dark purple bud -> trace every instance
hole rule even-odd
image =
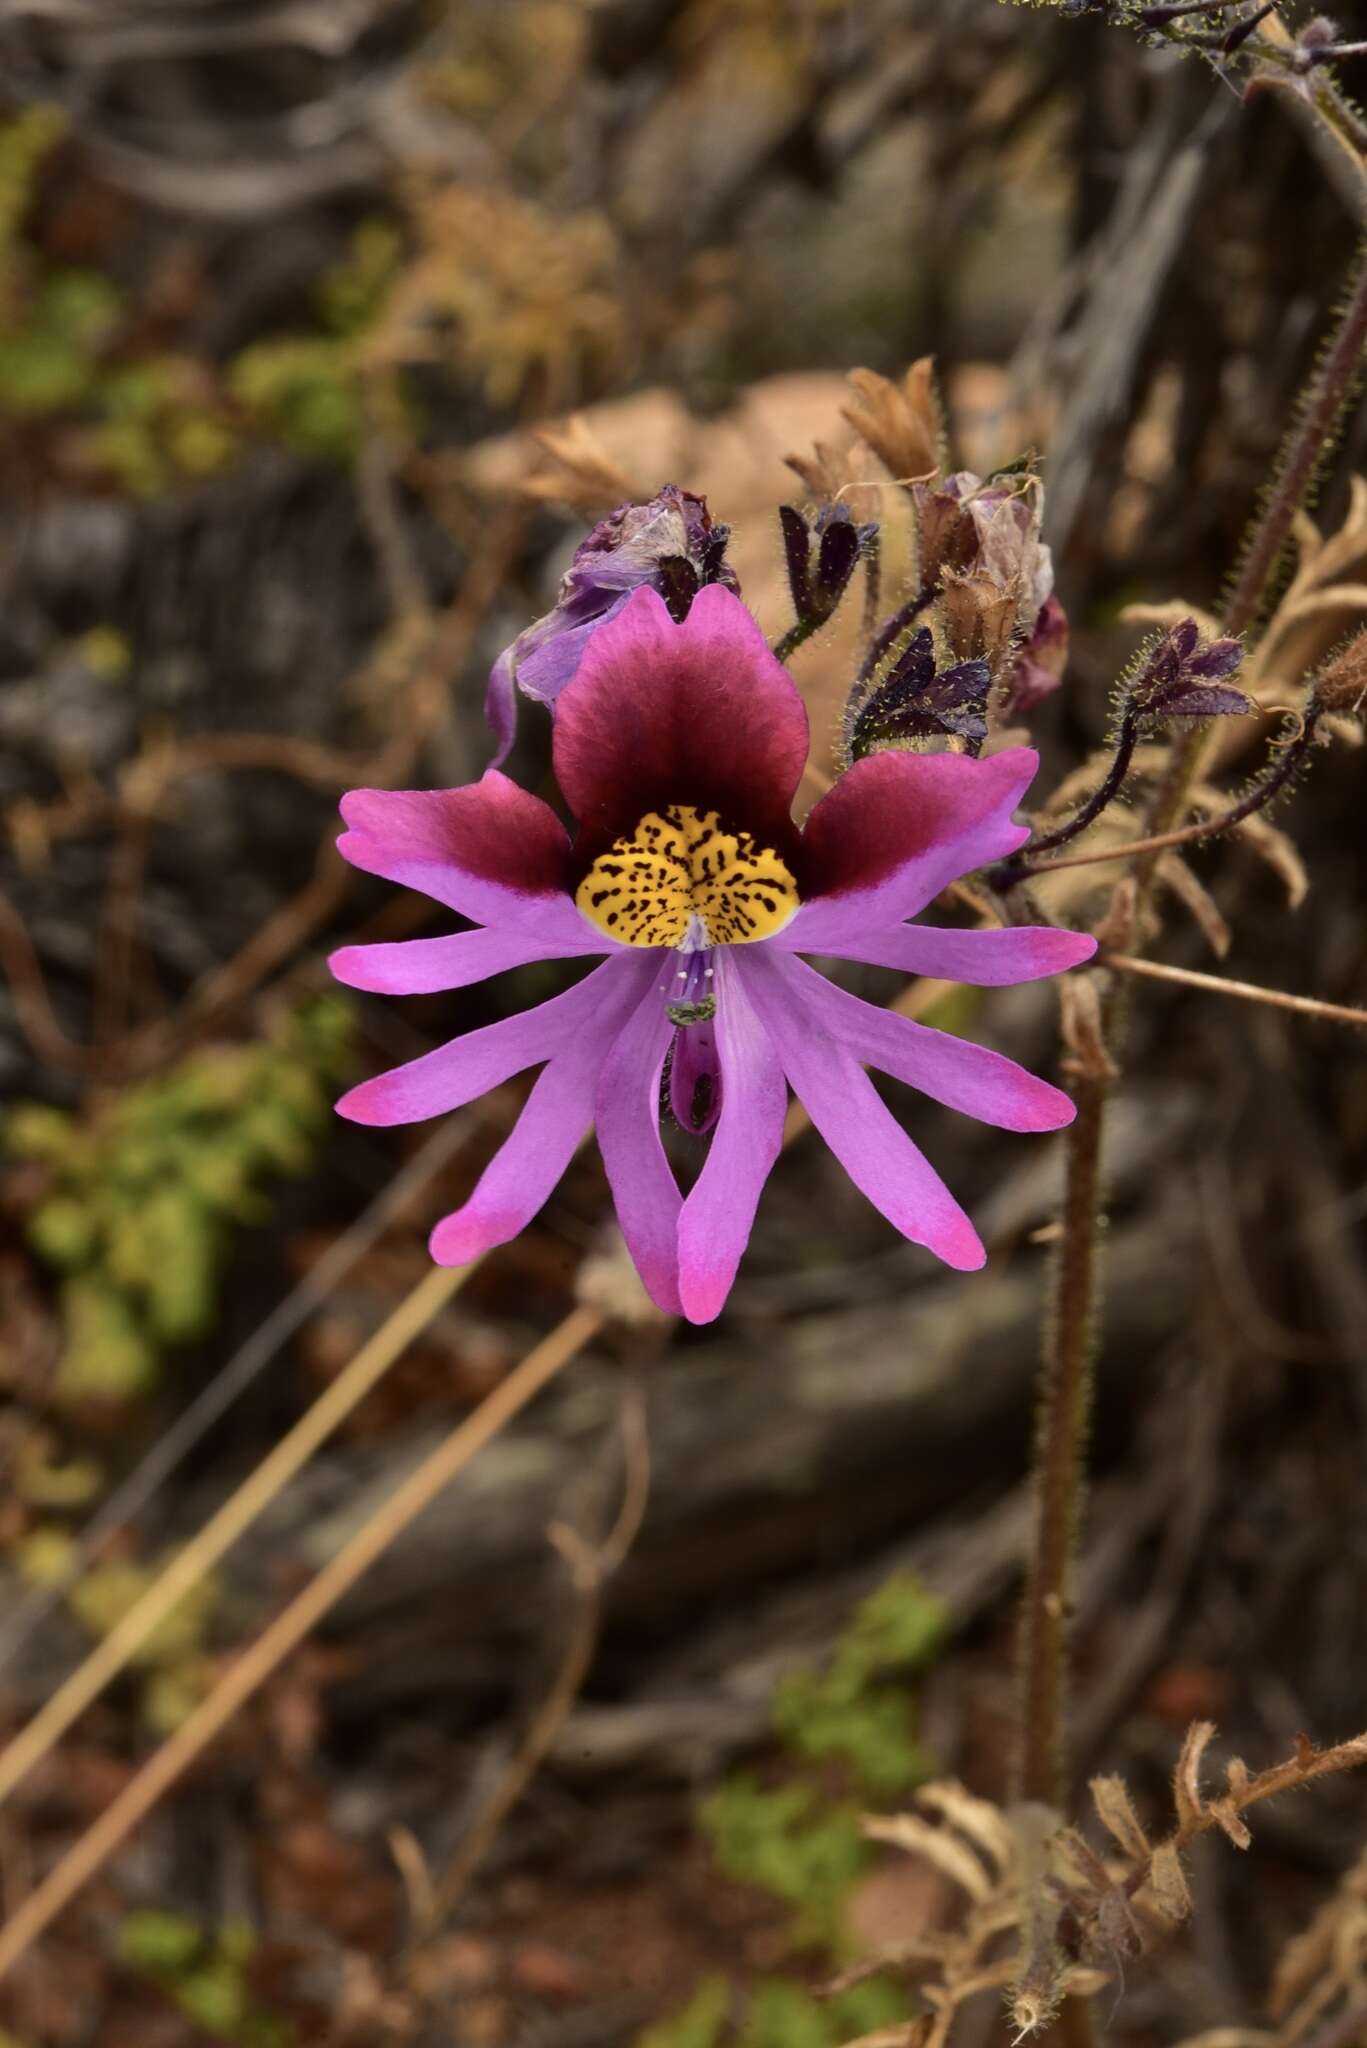
[[[833,615],[843,597],[859,560],[874,540],[878,530],[876,524],[856,524],[844,503],[832,502],[810,519],[792,505],[780,506],[779,512],[790,591],[798,625],[809,628],[821,626]]]
[[[685,556],[665,556],[659,563],[657,586],[675,623],[683,622],[701,585],[701,580],[697,569]]]
[[[885,677],[857,711],[850,733],[850,756],[857,759],[878,747],[907,740],[943,736],[961,738],[976,747],[987,737],[986,704],[992,681],[989,663],[973,658],[936,673],[933,638],[928,628],[919,628]]]
[[[1205,717],[1243,715],[1251,708],[1243,692],[1223,686],[1222,680],[1238,669],[1245,653],[1239,641],[1227,636],[1203,641],[1197,620],[1187,617],[1171,627],[1151,652],[1130,690],[1131,712],[1146,720],[1174,717]]]
[[[844,592],[860,556],[865,529],[856,527],[846,509],[842,506],[832,508],[820,536],[816,568],[816,583],[825,603],[833,610]]]

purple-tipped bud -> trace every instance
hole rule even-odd
[[[560,586],[555,607],[526,630],[500,656],[490,676],[485,712],[499,742],[493,765],[503,761],[512,743],[516,718],[516,691],[551,707],[576,673],[592,634],[620,611],[633,591],[647,585],[659,591],[676,622],[685,618],[698,589],[715,582],[737,593],[740,585],[724,556],[731,530],[714,522],[702,496],[668,484],[649,502],[623,505],[598,523],[579,546]]]
[[[1131,702],[1147,721],[1177,717],[1241,716],[1252,708],[1243,692],[1226,686],[1221,680],[1236,671],[1244,659],[1244,649],[1237,639],[1222,637],[1203,641],[1197,620],[1189,617],[1172,626],[1154,649],[1131,688]]]
[[[808,628],[822,625],[833,615],[844,595],[857,564],[878,532],[876,524],[856,524],[844,503],[832,501],[810,519],[790,504],[779,507],[779,512],[790,591],[797,623]]]

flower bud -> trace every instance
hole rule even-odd
[[[1201,717],[1243,715],[1252,708],[1243,692],[1225,685],[1224,679],[1235,672],[1245,658],[1241,641],[1230,637],[1203,639],[1196,619],[1186,618],[1173,625],[1151,650],[1129,688],[1130,703],[1148,722],[1173,717]]]
[[[986,706],[993,675],[986,660],[971,658],[937,672],[933,636],[925,626],[912,635],[907,645],[854,712],[849,723],[846,748],[852,762],[870,753],[920,740],[947,736],[964,742],[976,754],[987,735]]]
[[[856,525],[844,503],[826,504],[811,520],[792,506],[779,507],[789,584],[796,618],[802,625],[819,626],[831,618],[846,590],[857,563],[878,532],[876,524]]]

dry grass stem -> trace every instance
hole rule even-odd
[[[386,1502],[234,1663],[201,1704],[149,1760],[14,1914],[0,1932],[0,1980],[5,1976],[290,1653],[397,1538],[472,1460],[599,1331],[603,1320],[593,1311],[575,1308],[396,1489]],[[421,1327],[468,1269],[435,1269],[403,1304],[413,1328]]]

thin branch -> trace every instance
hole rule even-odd
[[[1367,1028],[1367,1010],[1269,989],[1253,984],[1152,962],[1124,954],[1106,952],[1098,957],[1096,965],[1195,988],[1358,1028]]]
[[[83,1889],[242,1707],[393,1542],[473,1459],[598,1332],[603,1322],[598,1312],[576,1307],[396,1489],[393,1494],[236,1661],[179,1729],[159,1748],[0,1930],[0,1979],[4,1978],[71,1900]],[[433,1281],[455,1282],[460,1269],[435,1269],[400,1308],[416,1320],[420,1303],[426,1319],[438,1303]]]
[[[444,1121],[349,1227],[331,1245],[112,1492],[80,1532],[58,1576],[33,1589],[0,1629],[0,1671],[53,1610],[111,1534],[126,1528],[225,1412],[255,1381],[293,1335],[324,1302],[414,1195],[466,1142],[472,1127],[470,1120],[455,1115]]]
[[[479,1260],[460,1268],[434,1267],[276,1446],[180,1552],[137,1601],[0,1754],[0,1802],[5,1800],[68,1730],[79,1715],[128,1664],[187,1592],[199,1583],[374,1386],[405,1349],[467,1281]]]

